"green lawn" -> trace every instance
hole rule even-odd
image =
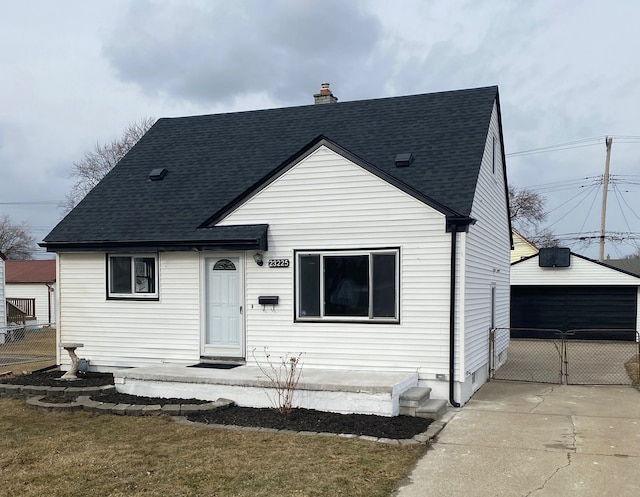
[[[0,398],[0,487],[2,495],[19,497],[40,496],[187,496],[210,497],[309,496],[386,497],[426,450],[423,445],[396,446],[336,437],[293,435],[235,431],[180,424],[168,417],[129,417],[85,413],[43,413],[27,407],[21,399]]]

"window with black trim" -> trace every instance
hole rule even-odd
[[[301,320],[375,320],[398,321],[399,295],[398,249],[388,250],[373,250],[326,252],[302,252],[297,254],[297,318]]]
[[[157,289],[157,255],[108,255],[108,296],[119,298],[156,298],[158,294]]]

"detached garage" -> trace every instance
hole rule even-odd
[[[575,338],[635,340],[635,330],[639,329],[638,314],[638,301],[640,294],[640,277],[636,275],[563,249],[541,249],[540,253],[513,263],[511,267],[511,328],[527,328],[522,331],[512,330],[511,336],[515,338],[547,338],[550,334],[534,331],[541,329],[554,329],[564,331],[580,329],[585,330],[605,329],[630,330],[602,335],[595,333],[576,333]]]

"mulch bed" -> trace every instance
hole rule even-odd
[[[381,438],[406,439],[426,431],[432,420],[405,416],[388,417],[372,415],[354,414],[340,414],[307,409],[294,409],[284,416],[274,409],[266,408],[253,408],[234,406],[187,417],[190,421],[207,424],[215,424],[270,428],[284,430],[318,432],[342,434],[364,435]],[[90,372],[78,375],[78,380],[66,383],[59,380],[64,372],[58,371],[48,371],[9,378],[0,378],[1,383],[25,385],[61,386],[61,383],[76,387],[94,387],[113,384],[113,376],[109,373],[100,373]],[[155,398],[137,396],[113,392],[92,396],[93,400],[106,403],[148,405],[183,404],[201,404],[207,402],[198,399]]]
[[[319,411],[308,409],[293,409],[288,415],[283,415],[274,409],[262,408],[233,407],[195,415],[188,415],[188,420],[201,423],[246,426],[303,431],[343,434],[366,435],[380,438],[401,439],[410,438],[427,430],[432,421],[427,419],[405,416],[388,417],[371,415],[355,414],[342,414]]]
[[[47,371],[45,372],[19,375],[8,378],[0,378],[0,383],[20,385],[46,386],[57,387],[65,386],[74,387],[95,387],[114,384],[112,373],[105,373],[89,372],[77,375],[78,379],[70,381],[62,381],[58,379],[65,373],[61,371]]]

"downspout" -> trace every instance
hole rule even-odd
[[[53,291],[52,287],[47,283],[45,283],[46,287],[47,287],[48,299],[48,325],[51,325],[52,321],[52,310],[51,299],[51,295]]]
[[[450,225],[451,235],[451,249],[450,276],[451,280],[450,287],[450,335],[449,380],[449,401],[452,407],[457,408],[462,406],[454,400],[454,383],[455,361],[455,316],[456,276],[456,261],[457,239],[457,232],[458,228],[457,224],[453,223]]]
[[[462,406],[454,398],[455,349],[455,334],[456,316],[455,312],[456,298],[456,280],[457,268],[456,264],[457,242],[457,234],[459,231],[468,232],[469,226],[475,224],[476,220],[470,217],[452,217],[447,219],[447,231],[451,232],[450,290],[450,320],[449,324],[450,328],[449,377],[449,402],[452,407],[457,408]]]

